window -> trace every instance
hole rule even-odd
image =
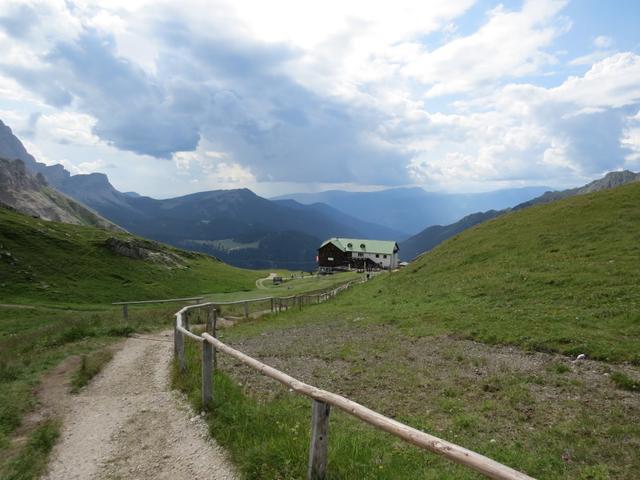
[[[362,244],[360,244],[360,248],[364,250],[366,247],[364,243]]]
[[[376,254],[376,258],[379,258],[381,256],[378,254]]]
[[[387,255],[383,255],[383,258],[386,259],[387,257]]]
[[[353,245],[352,243],[348,243],[347,246],[349,249],[352,249]]]

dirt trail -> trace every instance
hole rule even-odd
[[[173,348],[171,333],[160,334],[128,339],[114,358],[83,392],[68,399],[61,438],[52,455],[48,473],[43,477],[48,480],[95,479],[236,479],[235,471],[220,448],[210,438],[205,424],[169,386],[169,364]]]

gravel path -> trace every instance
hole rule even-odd
[[[128,339],[114,358],[84,391],[68,400],[61,438],[54,450],[47,475],[43,478],[49,480],[94,479],[235,479],[237,475],[221,449],[210,438],[205,424],[169,386],[169,364],[173,348],[171,333],[166,333]]]

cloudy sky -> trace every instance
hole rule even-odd
[[[616,168],[640,169],[640,8],[638,0],[537,0],[531,1],[449,0],[339,1],[303,2],[296,0],[185,0],[175,1],[103,0],[0,1],[0,115],[41,162],[62,163],[74,173],[106,172],[116,187],[162,198],[207,189],[248,187],[264,195],[335,188],[374,189],[415,184],[434,191],[477,191],[524,185],[563,187],[580,184]]]

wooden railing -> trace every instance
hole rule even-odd
[[[322,290],[295,295],[278,297],[274,296],[235,301],[221,302],[211,302],[214,306],[219,307],[242,306],[243,317],[245,320],[249,319],[250,313],[250,305],[269,302],[268,312],[277,313],[287,311],[291,308],[296,308],[300,309],[307,305],[321,303],[335,297],[338,293],[367,280],[361,279],[346,282],[328,290]]]
[[[156,300],[134,301],[115,302],[111,305],[121,305],[122,309],[123,319],[128,321],[128,306],[131,305],[149,304],[156,303],[171,303],[193,301],[197,302],[203,300],[205,297],[192,297],[188,298],[180,298],[166,299]]]
[[[529,476],[482,455],[399,422],[383,415],[340,395],[313,386],[300,381],[241,352],[227,345],[216,338],[216,312],[214,303],[204,303],[185,307],[176,313],[175,336],[175,351],[181,373],[185,373],[187,368],[184,351],[184,339],[188,338],[202,344],[202,361],[201,365],[202,383],[202,403],[204,408],[208,410],[212,404],[215,393],[213,389],[213,376],[217,367],[216,352],[220,351],[263,374],[281,383],[297,393],[312,398],[311,438],[308,463],[307,480],[324,480],[327,466],[329,413],[332,406],[357,418],[366,423],[396,436],[409,443],[442,456],[483,474],[489,478],[505,480],[533,480]],[[198,336],[190,331],[188,320],[189,313],[195,309],[207,309],[206,332]],[[335,296],[340,289],[333,289],[337,291],[325,299]]]

